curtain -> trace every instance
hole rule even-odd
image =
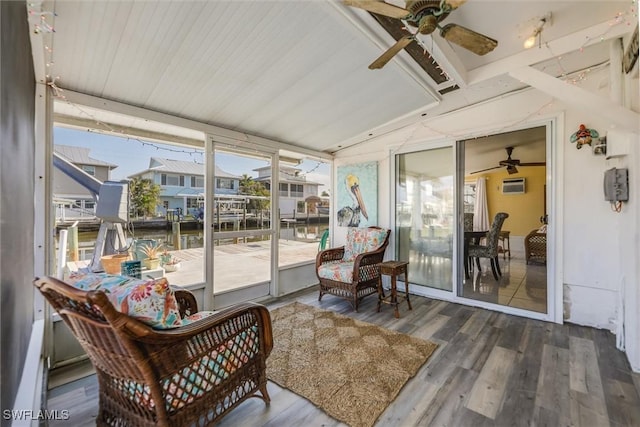
[[[490,224],[487,202],[486,183],[486,179],[482,177],[477,179],[476,186],[476,197],[474,210],[473,227],[474,231],[482,231],[489,230]]]

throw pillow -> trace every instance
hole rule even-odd
[[[85,291],[100,290],[104,292],[115,309],[136,319],[156,329],[167,329],[181,326],[182,322],[174,292],[165,278],[155,279],[138,279],[126,276],[115,275],[104,273],[71,273],[66,282],[72,286]]]

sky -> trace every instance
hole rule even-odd
[[[94,132],[58,127],[54,127],[54,145],[58,144],[90,148],[90,158],[118,165],[112,172],[111,179],[116,180],[126,179],[130,175],[140,172],[148,168],[151,157],[197,162],[204,163],[203,150],[196,150],[192,148],[163,144],[145,140],[106,135]],[[257,173],[251,169],[266,166],[268,162],[250,158],[242,158],[232,155],[218,154],[216,158],[219,167],[226,172],[241,176],[245,174],[256,177]],[[319,193],[330,190],[330,165],[312,160],[305,160],[302,164],[297,166],[306,177],[308,181],[324,184],[319,187]]]

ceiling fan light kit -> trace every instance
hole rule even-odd
[[[539,20],[536,24],[532,33],[524,42],[523,46],[525,49],[529,49],[535,46],[537,40],[540,47],[541,43],[541,33],[545,25],[551,25],[551,12],[549,12]]]

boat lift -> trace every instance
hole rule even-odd
[[[96,216],[102,220],[96,241],[92,259],[89,268],[92,272],[103,271],[101,256],[126,252],[129,248],[126,241],[122,225],[129,222],[129,208],[128,181],[109,181],[103,182],[90,175],[55,152],[52,157],[54,166],[90,192],[96,204]]]

